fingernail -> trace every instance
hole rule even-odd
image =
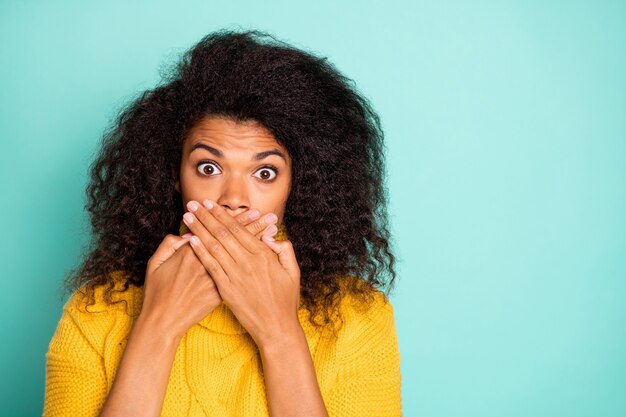
[[[195,201],[192,200],[188,202],[186,206],[189,211],[194,212],[199,208],[199,204]]]
[[[253,220],[256,219],[260,216],[260,212],[258,210],[254,209],[249,212],[249,218]]]
[[[185,213],[183,216],[183,220],[184,220],[186,224],[190,224],[193,223],[193,218],[194,216],[190,213]]]
[[[266,223],[273,223],[277,222],[277,216],[273,213],[267,213],[269,214],[265,215],[264,219]]]
[[[194,236],[191,237],[190,242],[191,244],[195,246],[199,244],[200,242],[198,237],[194,235]]]
[[[213,208],[214,204],[214,202],[210,200],[206,199],[203,201],[203,205],[208,209],[209,209]]]
[[[183,238],[188,238],[194,235],[191,233],[187,233],[181,236]]]

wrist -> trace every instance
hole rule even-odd
[[[294,349],[306,345],[308,347],[304,331],[297,319],[296,322],[283,326],[257,342],[260,353],[264,356],[275,354],[280,354],[283,352],[288,352]]]
[[[162,346],[176,348],[182,338],[182,334],[177,333],[174,328],[161,325],[162,321],[149,316],[140,314],[136,320],[131,333],[138,333],[143,335],[147,335],[157,343]]]

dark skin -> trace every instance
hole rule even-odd
[[[286,149],[263,127],[252,121],[243,123],[216,117],[205,117],[190,130],[183,145],[179,176],[176,186],[181,194],[183,207],[191,200],[200,202],[206,199],[214,201],[232,216],[236,216],[254,207],[263,213],[274,213],[277,217],[277,225],[281,224],[291,186],[291,159]]]
[[[298,318],[300,270],[290,241],[274,241],[275,227],[272,222],[280,224],[291,185],[291,161],[287,152],[265,129],[255,123],[237,123],[224,119],[206,118],[193,129],[185,141],[177,187],[189,212],[183,216],[192,236],[166,236],[149,261],[146,272],[142,310],[132,330],[113,385],[102,411],[101,416],[143,415],[160,416],[170,371],[178,344],[187,330],[208,315],[222,302],[226,303],[257,344],[262,361],[268,401],[271,416],[327,416],[305,335]],[[261,214],[270,214],[269,219],[252,220],[249,215],[255,209]],[[199,143],[208,146],[192,148]]]

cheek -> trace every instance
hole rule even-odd
[[[275,202],[274,214],[275,213],[278,215],[279,219],[279,223],[281,222],[283,217],[284,217],[287,199],[288,195],[284,193],[279,196],[281,197]]]
[[[286,202],[286,197],[284,192],[279,192],[276,190],[269,192],[266,190],[260,190],[253,196],[251,196],[251,206],[259,210],[263,213],[273,212],[281,218],[283,216]]]

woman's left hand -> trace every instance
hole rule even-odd
[[[261,350],[283,340],[288,336],[302,330],[298,318],[298,312],[300,292],[300,270],[290,241],[275,241],[270,237],[265,236],[260,240],[239,223],[220,206],[209,200],[204,200],[205,207],[193,200],[186,205],[189,211],[183,218],[188,227],[195,236],[190,241],[192,248],[216,284],[223,302],[228,306],[258,345]]]

